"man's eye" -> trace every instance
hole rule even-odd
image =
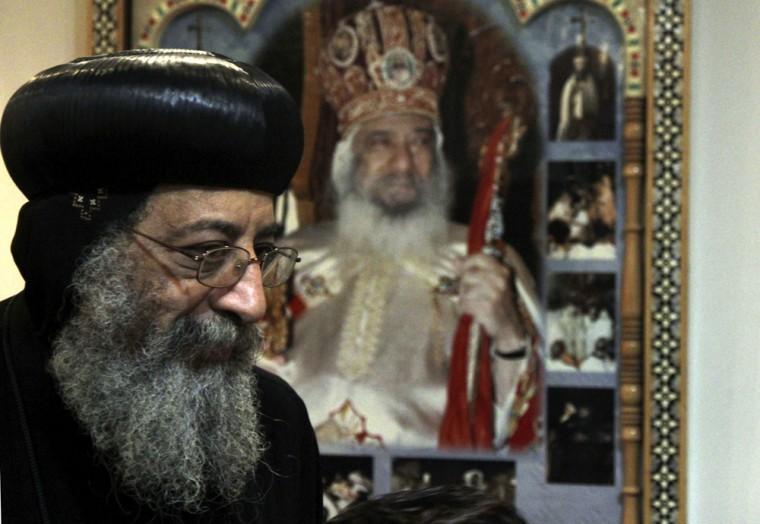
[[[183,248],[183,251],[193,255],[201,255],[212,250],[222,248],[227,246],[227,244],[220,242],[207,242],[209,243],[196,244],[189,246]]]
[[[372,148],[384,148],[390,146],[390,140],[387,136],[383,135],[373,135],[369,137],[368,136],[367,145]]]
[[[271,252],[276,249],[273,243],[258,243],[254,245],[254,252],[257,259],[261,259]]]
[[[420,133],[416,134],[410,139],[409,144],[411,147],[422,148],[430,148],[433,142],[432,134],[428,133]]]

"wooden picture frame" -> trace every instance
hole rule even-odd
[[[620,274],[620,335],[618,339],[618,365],[619,439],[622,458],[622,478],[620,484],[621,522],[686,523],[686,419],[687,225],[689,89],[690,0],[572,0],[560,3],[594,6],[608,10],[619,23],[625,45],[625,81],[623,109],[621,169],[625,212],[621,233],[625,253]],[[93,0],[90,5],[91,48],[94,55],[136,46],[134,35],[155,46],[155,36],[174,15],[198,5],[215,7],[229,11],[244,28],[253,24],[265,0],[143,0],[143,9],[134,12],[130,0]],[[512,9],[522,24],[558,2],[550,0],[494,0],[490,3]],[[317,108],[305,104],[302,109],[307,127],[307,164],[311,162],[309,122]],[[302,216],[314,215],[310,202],[301,200],[299,210]],[[298,196],[306,194],[302,174],[294,189]],[[303,85],[305,91],[316,87]]]

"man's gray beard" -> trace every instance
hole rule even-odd
[[[444,213],[432,206],[426,205],[401,216],[389,215],[380,207],[358,196],[352,194],[345,197],[339,204],[337,249],[360,250],[375,256],[388,256],[392,258],[403,255],[424,258],[430,257],[445,240],[447,224]]]
[[[352,187],[346,187],[343,194],[339,194],[337,227],[338,231],[336,248],[352,251],[359,250],[370,253],[374,256],[389,256],[394,258],[400,255],[430,258],[446,239],[448,226],[447,213],[449,202],[449,187],[450,171],[442,155],[437,155],[432,175],[421,189],[421,194],[417,205],[401,214],[390,213],[381,206],[361,196]],[[343,175],[343,180],[352,178],[358,163],[352,158],[343,168],[353,170],[350,175]]]
[[[78,297],[77,310],[54,341],[51,371],[58,381],[63,399],[89,432],[96,449],[117,476],[123,490],[156,510],[201,512],[209,501],[225,504],[239,499],[266,447],[260,431],[256,382],[252,368],[261,342],[257,329],[222,316],[200,320],[189,316],[180,317],[170,328],[160,329],[154,320],[159,309],[150,294],[157,290],[137,290],[131,276],[135,269],[125,254],[129,236],[115,233],[101,242],[75,274],[72,285]],[[204,348],[232,348],[232,357],[226,362],[202,362]]]

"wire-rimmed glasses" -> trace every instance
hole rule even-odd
[[[205,286],[213,288],[224,288],[234,286],[243,276],[248,266],[253,263],[257,263],[260,267],[262,275],[262,283],[264,287],[275,287],[284,283],[291,277],[295,264],[300,260],[296,249],[288,247],[280,247],[268,242],[254,244],[254,256],[245,248],[227,245],[210,249],[198,254],[194,254],[184,249],[170,245],[132,228],[133,233],[152,241],[168,249],[184,255],[198,263],[196,278],[198,282]]]

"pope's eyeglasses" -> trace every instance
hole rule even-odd
[[[284,283],[291,277],[295,264],[300,260],[296,249],[288,247],[280,247],[268,242],[254,244],[254,257],[249,251],[241,247],[227,245],[207,250],[198,254],[194,254],[184,249],[170,245],[132,228],[133,233],[152,241],[167,249],[184,255],[198,263],[196,278],[198,282],[205,286],[213,288],[224,288],[233,286],[241,280],[249,264],[255,263],[259,265],[262,273],[262,283],[264,287],[275,287]]]

